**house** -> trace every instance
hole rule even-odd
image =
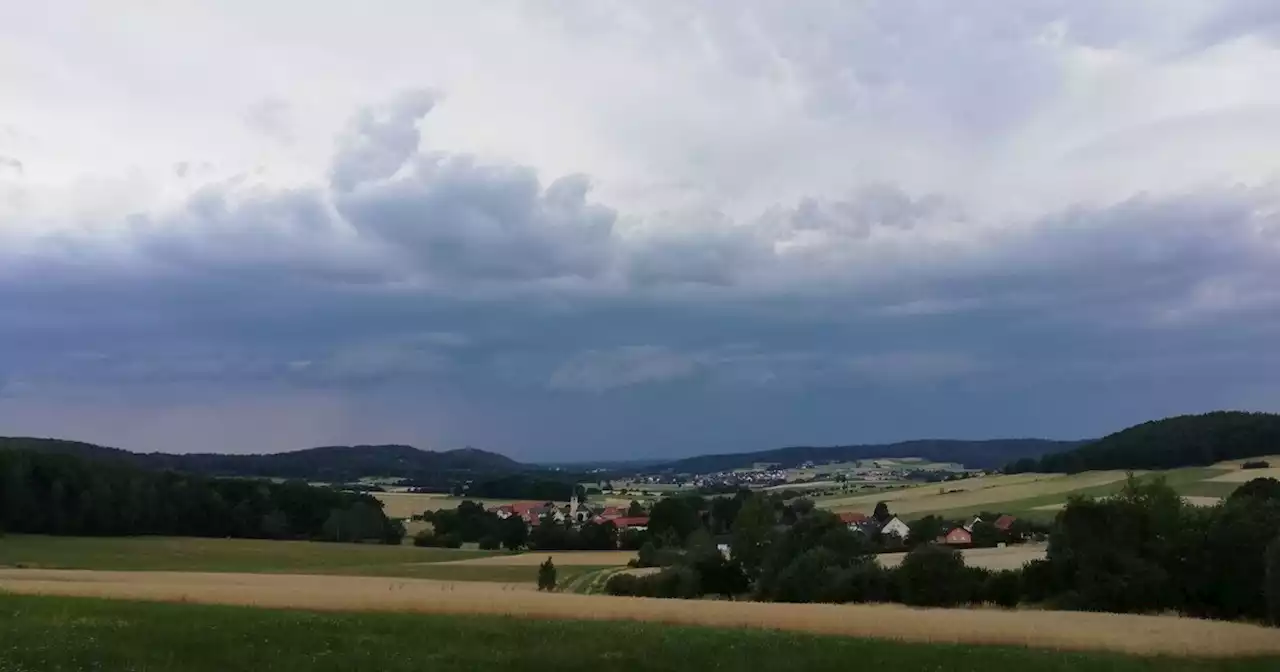
[[[897,536],[901,539],[905,540],[909,537],[910,531],[909,527],[899,517],[895,516],[883,525],[880,530],[881,534],[893,534]]]
[[[571,498],[570,505],[563,510],[566,515],[568,520],[575,524],[581,524],[593,519],[596,515],[592,509],[588,506],[579,502],[577,495]]]
[[[1010,532],[1017,520],[1015,517],[1008,515],[1002,515],[994,522],[994,527],[1002,532]]]
[[[938,539],[938,543],[955,546],[965,546],[973,544],[972,534],[962,526],[954,528]]]
[[[518,502],[501,506],[491,509],[499,518],[504,520],[513,516],[518,517],[531,526],[537,526],[544,517],[550,516],[555,522],[562,523],[567,519],[566,513],[551,502]]]
[[[861,533],[869,537],[871,537],[880,532],[880,524],[873,518],[868,518],[861,522],[848,525],[850,531]]]
[[[649,522],[649,517],[621,517],[611,520],[618,530],[633,529],[640,531],[646,530]]]
[[[838,514],[840,521],[848,527],[851,531],[855,531],[868,520],[868,516],[864,514],[855,512],[843,512]]]
[[[976,525],[985,521],[979,516],[975,516],[973,519],[963,526],[963,529],[971,533]]]
[[[606,506],[597,516],[597,522],[605,520],[611,520],[621,518],[626,516],[626,511],[618,507],[610,506]]]

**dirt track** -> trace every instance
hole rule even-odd
[[[1251,625],[1166,617],[1036,611],[961,610],[921,610],[889,605],[855,606],[664,600],[538,593],[523,585],[359,577],[151,572],[106,572],[71,570],[0,570],[0,590],[30,594],[50,594],[318,609],[502,614],[544,618],[631,620],[719,626],[754,627],[927,642],[1006,644],[1053,648],[1214,657],[1280,653],[1280,638],[1276,630]]]

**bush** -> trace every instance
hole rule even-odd
[[[1274,625],[1280,626],[1280,537],[1277,537],[1268,547],[1266,557],[1266,582],[1265,589],[1270,619]]]
[[[666,569],[656,574],[640,577],[623,574],[616,574],[607,581],[605,589],[609,595],[686,599],[696,598],[702,595],[701,577],[693,568],[680,566]]]
[[[1265,469],[1270,467],[1269,462],[1261,460],[1255,461],[1247,461],[1241,464],[1241,468],[1246,470],[1259,469]]]
[[[431,531],[423,530],[415,535],[413,541],[414,546],[423,547],[450,548],[456,549],[461,547],[462,543],[461,537],[456,534],[438,535]]]
[[[1023,588],[1021,572],[1014,570],[1004,570],[991,573],[986,579],[982,588],[982,601],[992,603],[1002,607],[1010,608],[1015,607],[1019,604]]]
[[[540,565],[537,578],[538,591],[551,591],[555,590],[557,583],[557,571],[551,557],[548,557],[546,561]]]
[[[965,567],[963,557],[956,550],[934,545],[923,545],[908,553],[896,573],[902,602],[913,606],[956,606],[972,599],[974,575]]]
[[[894,579],[894,570],[886,569],[875,561],[858,563],[848,568],[832,572],[824,594],[824,601],[840,603],[873,603],[890,601],[894,598],[891,589]]]
[[[501,540],[494,536],[489,535],[481,538],[478,543],[481,550],[499,550],[502,545]]]

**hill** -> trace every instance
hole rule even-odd
[[[1048,454],[1038,459],[1020,459],[1005,468],[1010,473],[1033,472],[1056,473],[1074,473],[1097,470],[1160,469],[1209,465],[1219,462],[1280,453],[1280,414],[1218,411],[1199,415],[1186,415],[1146,422],[1120,431],[1070,450]]]
[[[332,446],[269,454],[196,454],[138,453],[80,442],[51,439],[18,437],[0,439],[0,448],[66,454],[88,459],[128,463],[141,468],[218,476],[261,477],[330,482],[346,482],[369,476],[401,477],[424,484],[435,483],[446,485],[465,475],[496,475],[526,470],[525,466],[503,455],[472,448],[435,452],[402,445],[378,445]]]
[[[1030,457],[1036,458],[1049,453],[1075,448],[1083,441],[1056,441],[1040,439],[997,439],[976,441],[954,440],[917,440],[886,444],[872,444],[818,447],[800,446],[744,453],[706,455],[682,459],[652,467],[651,471],[681,473],[710,473],[748,467],[758,463],[775,463],[785,468],[795,467],[805,462],[825,463],[877,458],[894,458],[917,457],[940,462],[956,462],[972,468],[996,468],[1011,461]]]

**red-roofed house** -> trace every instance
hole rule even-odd
[[[939,542],[948,545],[960,546],[967,545],[971,545],[973,541],[971,533],[962,527],[958,527],[951,530],[945,535],[939,539]]]
[[[621,518],[626,516],[626,511],[617,507],[610,506],[604,508],[598,516],[599,519],[608,520]]]
[[[838,514],[840,521],[852,530],[863,524],[867,521],[868,516],[865,514],[854,512],[842,512]]]
[[[646,530],[649,522],[649,517],[622,517],[611,520],[619,530],[626,529],[635,529],[641,531]]]
[[[1015,517],[1008,515],[1002,515],[995,521],[994,526],[997,529],[1003,532],[1008,532],[1017,520]]]

